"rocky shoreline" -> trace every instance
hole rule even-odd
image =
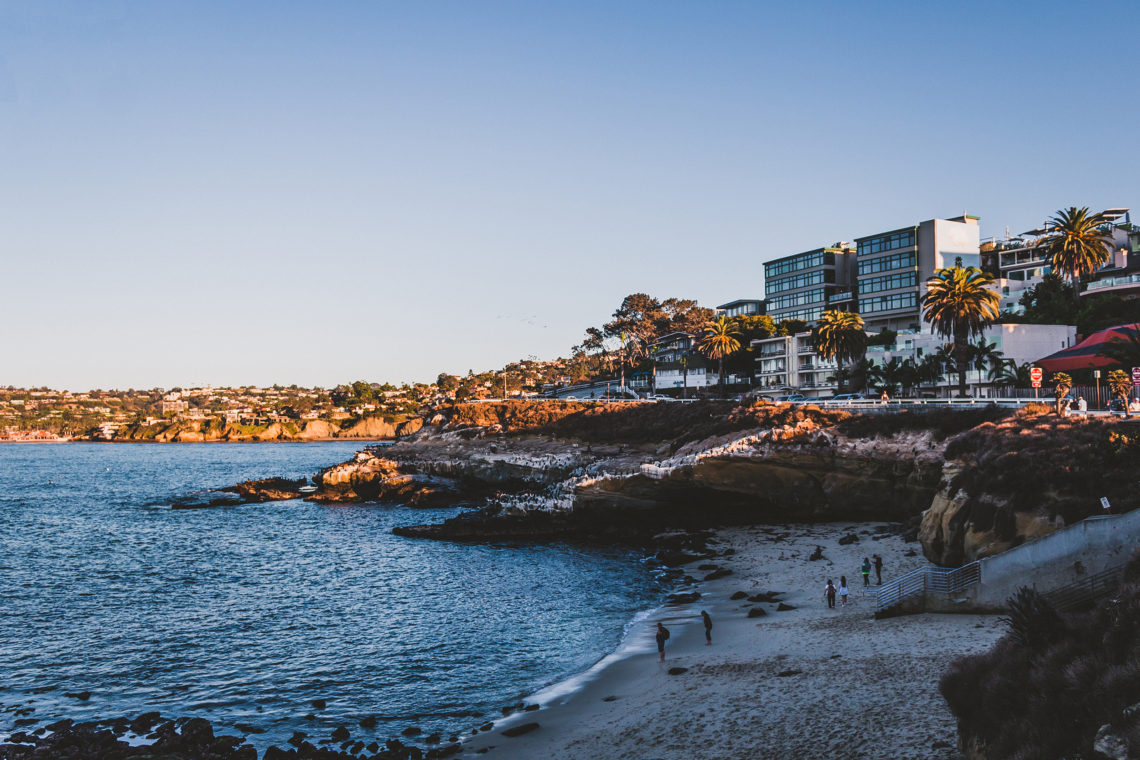
[[[202,718],[165,718],[157,712],[148,712],[135,717],[79,722],[63,719],[30,731],[18,730],[0,744],[0,760],[39,760],[43,758],[69,758],[73,760],[129,760],[133,758],[155,760],[258,760],[258,750],[242,735],[216,734],[210,722]],[[329,739],[319,740],[298,730],[289,741],[287,750],[271,745],[260,756],[262,760],[282,760],[289,758],[324,760],[430,760],[454,756],[460,751],[459,736],[452,736],[445,744],[424,749],[397,739],[389,739],[382,744],[375,740],[354,739],[350,727],[343,725],[333,730]],[[424,739],[425,743],[440,745],[444,738],[434,735]],[[247,733],[258,733],[258,728],[238,726]]]
[[[302,497],[325,504],[375,502],[426,508],[464,506],[471,510],[448,520],[398,528],[400,536],[458,541],[527,541],[576,540],[644,544],[660,533],[738,525],[845,520],[903,522],[916,532],[930,561],[953,566],[999,552],[1097,512],[1100,503],[1088,495],[1095,488],[1125,511],[1140,504],[1131,473],[1140,459],[1140,443],[1116,432],[1115,422],[1059,418],[1033,410],[1017,412],[987,406],[969,410],[909,411],[885,415],[853,414],[815,407],[765,404],[621,405],[576,411],[566,403],[508,402],[460,406],[436,415],[415,434],[390,446],[369,448],[313,477],[315,493],[275,492],[273,486],[254,482],[238,486],[249,501]]]

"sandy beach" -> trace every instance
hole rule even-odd
[[[697,566],[710,563],[733,571],[730,576],[697,584],[702,599],[691,605],[664,607],[634,625],[623,651],[581,679],[586,682],[568,694],[558,688],[535,696],[542,709],[511,716],[466,741],[464,756],[511,760],[609,758],[616,760],[691,760],[731,758],[914,758],[957,759],[955,722],[938,691],[938,678],[953,657],[987,649],[1005,629],[997,616],[923,614],[875,621],[873,588],[864,592],[859,569],[863,559],[876,553],[884,558],[884,581],[925,564],[917,543],[907,542],[880,524],[831,523],[723,530],[717,533],[716,550],[736,552],[685,567],[690,576],[703,577]],[[848,606],[828,610],[823,591],[828,577],[837,582],[846,574],[851,590]],[[659,619],[672,630],[665,662],[659,664],[652,633]],[[729,598],[740,590],[750,595],[774,591],[794,610],[777,611],[777,604]],[[703,608],[713,617],[712,645],[706,645],[699,614]],[[534,722],[538,727],[512,739],[501,732]],[[840,546],[840,538],[855,533],[859,541]],[[748,618],[749,609],[763,608],[766,615]],[[818,545],[825,559],[808,560]]]

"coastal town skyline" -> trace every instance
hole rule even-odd
[[[1054,92],[1129,71],[1104,39],[1105,25],[1130,27],[1137,9],[1109,3],[1075,19],[1058,4],[1038,5],[1031,17],[982,4],[955,14],[888,3],[858,10],[828,3],[777,9],[748,6],[581,6],[552,10],[511,4],[483,8],[345,7],[336,13],[254,4],[150,7],[127,3],[107,6],[6,4],[0,7],[1,204],[7,211],[4,256],[10,287],[0,305],[7,385],[70,389],[295,383],[330,387],[351,377],[409,383],[500,366],[523,357],[555,358],[581,339],[582,325],[605,316],[627,292],[697,298],[704,306],[763,295],[763,262],[931,217],[979,216],[982,238],[1030,229],[1063,205],[1114,206],[1131,203],[1129,142],[1137,106],[1121,98],[1109,116],[1038,107]],[[1049,54],[1064,32],[1067,55]]]

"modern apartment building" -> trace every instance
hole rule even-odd
[[[654,378],[647,378],[647,384],[659,390],[679,389],[683,391],[716,384],[718,377],[715,369],[711,369],[703,356],[695,348],[695,335],[683,332],[675,332],[663,336],[649,347],[654,360]],[[639,387],[637,383],[630,383],[634,387]]]
[[[736,316],[757,316],[766,314],[766,301],[758,299],[739,299],[716,307],[715,312],[718,315],[723,315],[730,318]]]
[[[937,269],[954,266],[960,260],[963,266],[981,266],[978,217],[964,215],[953,219],[934,219],[856,239],[856,285],[857,310],[863,318],[870,333],[885,329],[908,331],[921,329],[921,299],[925,291],[925,283]]]
[[[839,243],[834,246],[820,248],[781,258],[765,263],[765,301],[768,315],[778,322],[788,319],[798,319],[813,323],[826,309],[837,308],[853,310],[852,278],[855,249],[848,244]]]
[[[826,391],[834,392],[837,384],[833,378],[838,369],[838,364],[815,353],[810,331],[791,336],[754,340],[751,345],[757,361],[756,385],[762,389],[768,389],[773,391],[796,390],[806,394],[817,395]]]
[[[1046,222],[1039,227],[1006,239],[986,241],[982,246],[983,267],[999,278],[1002,296],[1001,310],[1016,313],[1024,311],[1019,302],[1025,291],[1039,283],[1051,269],[1045,254],[1048,237],[1053,230],[1050,223]],[[1108,262],[1085,283],[1081,296],[1112,292],[1126,298],[1140,298],[1140,230],[1130,223],[1129,208],[1111,208],[1099,213],[1105,221],[1103,229],[1110,237],[1109,244],[1112,254]]]

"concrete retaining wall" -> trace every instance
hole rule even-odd
[[[1140,509],[1121,515],[1092,517],[998,555],[980,560],[980,582],[948,602],[948,609],[1001,611],[1005,609],[1006,602],[1022,586],[1046,593],[1079,581],[1085,577],[1126,564],[1140,545]]]

